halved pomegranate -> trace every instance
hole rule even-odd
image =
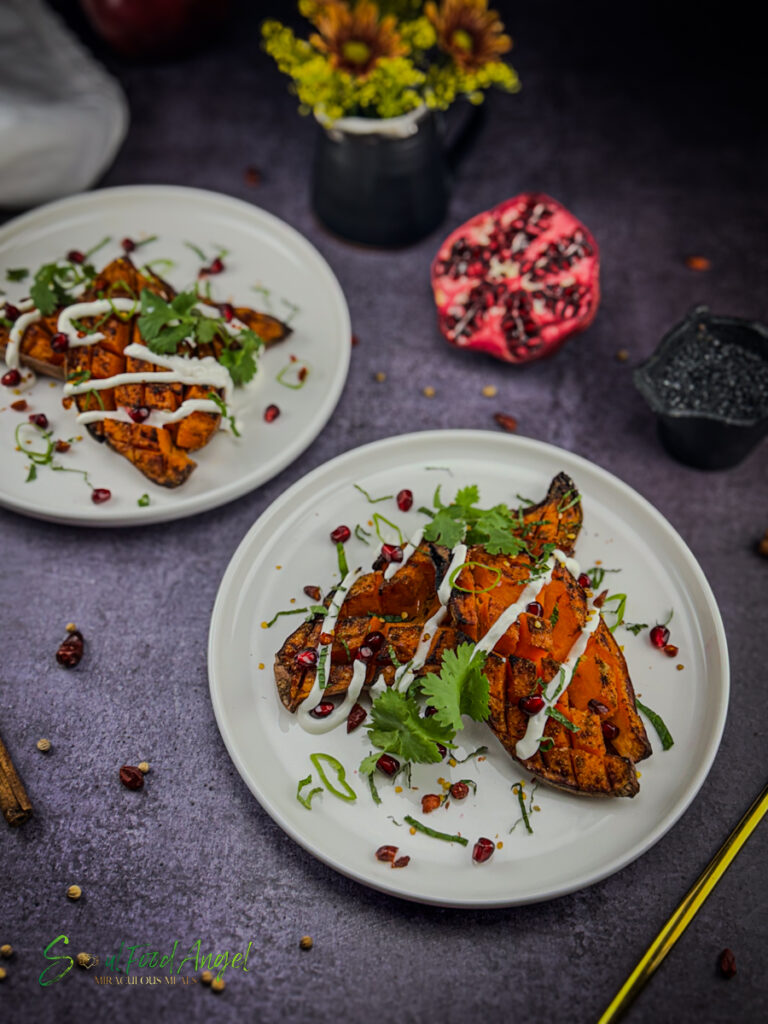
[[[451,344],[486,352],[507,362],[523,363],[552,354],[571,335],[590,326],[599,304],[599,264],[597,243],[585,226],[558,202],[541,193],[523,193],[475,216],[457,229],[442,244],[432,266],[431,278],[441,332]]]

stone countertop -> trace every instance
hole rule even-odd
[[[651,416],[631,383],[631,368],[651,352],[664,331],[702,300],[716,311],[766,319],[767,160],[752,83],[722,39],[726,65],[715,81],[694,55],[712,37],[699,25],[681,59],[666,60],[689,30],[674,22],[660,38],[650,16],[640,13],[630,40],[604,4],[588,17],[557,5],[510,16],[524,90],[517,98],[493,97],[474,147],[461,164],[445,228],[407,251],[383,252],[350,247],[323,232],[308,207],[308,180],[314,131],[257,45],[258,4],[206,53],[179,62],[138,66],[106,58],[126,89],[132,112],[131,134],[102,184],[177,183],[213,189],[255,202],[301,230],[327,258],[346,292],[357,337],[348,383],[336,414],[315,443],[275,480],[226,507],[176,523],[138,530],[87,530],[42,523],[0,510],[2,645],[0,731],[27,785],[36,815],[17,831],[1,827],[0,939],[17,949],[0,992],[3,1021],[156,1020],[363,1021],[594,1021],[765,781],[768,693],[765,684],[767,565],[754,545],[768,527],[768,445],[733,470],[710,474],[676,465],[660,448]],[[324,866],[293,843],[254,801],[225,752],[209,702],[206,667],[207,626],[220,579],[238,542],[268,504],[303,474],[350,447],[407,430],[443,427],[496,429],[491,415],[500,409],[517,417],[520,434],[556,444],[604,466],[649,499],[678,530],[703,567],[723,613],[732,666],[732,698],[721,749],[701,792],[680,822],[641,859],[600,884],[547,904],[475,913],[418,906],[365,889]],[[437,334],[428,284],[429,263],[442,234],[473,213],[523,189],[542,189],[563,201],[590,227],[601,244],[603,297],[596,323],[553,358],[520,371],[446,347]],[[626,1018],[633,1023],[764,1021],[768,824],[761,826]],[[197,986],[101,988],[83,971],[42,989],[43,947],[61,933],[70,937],[68,952],[112,953],[122,940],[161,949],[200,938],[205,949],[251,947],[248,975],[230,971],[220,999]],[[76,671],[64,674],[51,657],[70,618],[88,638],[88,655]],[[147,787],[135,795],[116,784],[116,767],[144,758],[153,764]],[[739,974],[728,983],[717,974],[717,956],[726,945],[735,951]],[[711,272],[696,275],[683,262],[690,254],[710,257]],[[40,735],[55,744],[48,758],[34,748]],[[245,183],[249,165],[263,172],[258,188]],[[73,881],[85,891],[77,904],[64,897]],[[59,3],[78,31],[83,24],[70,3]],[[304,933],[316,940],[310,954],[297,949]],[[389,374],[386,392],[373,378],[380,369]],[[493,401],[480,393],[490,383],[499,389]]]

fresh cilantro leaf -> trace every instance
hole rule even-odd
[[[421,680],[421,691],[428,703],[437,709],[432,718],[443,726],[456,731],[463,728],[462,715],[466,715],[477,721],[484,721],[489,715],[489,682],[483,671],[486,656],[482,653],[476,654],[474,645],[465,642],[454,651],[446,650],[443,655],[440,674],[431,673]]]
[[[631,632],[636,636],[640,634],[639,633],[648,628],[648,624],[640,623],[629,623],[625,622],[623,627]]]
[[[161,296],[145,288],[141,292],[140,298],[141,302],[141,308],[138,326],[142,339],[147,343],[156,339],[167,324],[175,318],[174,310]]]
[[[464,508],[471,509],[479,500],[479,488],[475,485],[469,485],[458,490],[455,498],[454,503]]]
[[[212,317],[201,316],[196,326],[195,333],[197,341],[202,344],[210,344],[213,340],[221,331],[221,325],[219,321]]]
[[[503,505],[498,505],[482,514],[471,528],[469,535],[470,542],[482,544],[489,553],[516,555],[526,550],[525,542],[512,532],[516,525],[516,521],[509,509]]]
[[[381,755],[380,751],[371,754],[364,758],[359,767],[359,773],[364,776],[368,775],[369,777],[375,771],[377,762]]]
[[[368,730],[370,740],[376,747],[409,761],[424,763],[437,763],[442,759],[436,743],[444,741],[444,727],[436,720],[436,716],[427,718],[420,715],[420,708],[416,701],[401,692],[389,689],[382,694],[373,702],[371,713],[372,720]]]
[[[175,296],[171,303],[171,307],[176,314],[180,317],[188,316],[198,300],[197,294],[191,290],[186,292],[181,292]]]
[[[425,528],[423,536],[426,540],[443,544],[451,549],[463,540],[465,531],[464,523],[460,518],[461,510],[455,507],[440,509],[429,524]]]

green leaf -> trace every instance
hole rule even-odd
[[[662,748],[666,751],[674,745],[674,740],[669,730],[660,715],[642,703],[638,700],[636,700],[637,707],[649,720],[657,733],[662,744]]]
[[[169,304],[160,296],[146,288],[141,291],[140,298],[141,304],[138,328],[142,338],[147,344],[156,339],[168,322],[176,318],[176,314]]]
[[[6,271],[6,280],[9,282],[19,282],[25,279],[29,274],[29,270],[26,268],[8,268]]]
[[[443,655],[440,674],[430,673],[421,681],[421,690],[428,703],[437,709],[432,719],[455,732],[463,728],[462,715],[466,715],[477,721],[485,721],[489,713],[489,682],[483,671],[486,656],[482,653],[476,654],[474,645],[465,643],[458,646],[457,651],[446,650]]]
[[[459,518],[461,514],[459,508],[441,508],[429,524],[425,527],[423,536],[426,540],[442,544],[450,548],[454,547],[463,540],[465,531],[464,522]]]
[[[469,535],[470,543],[481,543],[490,554],[502,554],[516,555],[526,550],[525,542],[513,533],[514,528],[518,525],[507,506],[499,505],[482,514],[471,528]]]
[[[382,694],[373,703],[371,711],[371,723],[368,727],[369,738],[374,745],[382,750],[410,761],[425,763],[437,763],[442,759],[436,743],[444,740],[444,728],[434,717],[421,718],[419,706],[415,700],[398,691],[389,689]]]
[[[150,499],[149,494],[145,493],[137,500],[137,505],[140,507],[148,507],[150,504]]]
[[[381,755],[380,751],[368,755],[361,763],[359,769],[359,773],[364,776],[370,776],[375,771],[377,762]]]
[[[468,485],[458,490],[453,504],[469,509],[479,501],[479,488],[475,485]]]

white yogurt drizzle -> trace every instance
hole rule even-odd
[[[218,414],[221,410],[216,403],[207,399],[187,399],[174,411],[151,409],[148,417],[142,421],[142,425],[166,424],[178,422],[185,418],[193,412],[197,411]],[[126,409],[106,410],[99,409],[80,413],[77,417],[78,422],[86,424],[108,419],[131,424],[136,424]]]
[[[467,546],[463,543],[459,543],[453,550],[451,561],[444,577],[438,589],[438,597],[442,606],[446,606],[449,602],[454,583],[459,567],[463,565],[466,559],[467,551]]]
[[[88,317],[100,316],[114,312],[121,313],[134,313],[138,311],[138,304],[136,300],[123,297],[116,297],[109,300],[95,300],[91,302],[74,303],[62,310],[57,320],[57,330],[67,336],[70,348],[89,346],[97,343],[107,337],[104,333],[97,331],[80,336],[78,328],[73,325],[72,320]]]
[[[4,358],[7,365],[10,369],[18,369],[20,362],[20,344],[24,333],[28,327],[42,319],[42,314],[35,308],[31,298],[15,304],[16,308],[20,310],[21,314],[16,320],[10,330]],[[6,307],[4,302],[0,312],[2,317],[2,310]]]
[[[393,577],[396,573],[406,565],[410,558],[418,547],[423,537],[424,529],[423,527],[416,531],[410,540],[408,541],[403,550],[403,559],[399,562],[391,562],[384,571],[384,580],[387,581]]]
[[[326,683],[330,676],[332,651],[332,642],[324,645],[321,641],[317,648],[317,659],[313,684],[311,689],[297,710],[297,720],[306,733],[321,734],[329,731],[341,723],[359,695],[366,677],[367,665],[359,660],[355,662],[352,679],[344,700],[330,715],[322,719],[315,718],[311,713],[322,695],[324,687],[320,686],[320,674],[318,670],[322,659],[324,660]],[[320,636],[327,634],[333,636],[337,620],[349,588],[365,571],[361,568],[353,569],[344,577],[332,599],[320,630]]]
[[[211,356],[201,358],[167,355],[159,355],[149,352],[146,346],[138,344],[129,344],[124,351],[125,356],[153,363],[166,368],[168,372],[141,371],[121,373],[108,378],[90,379],[81,383],[67,382],[64,387],[65,397],[86,393],[92,390],[104,390],[128,384],[143,383],[180,383],[188,385],[200,385],[224,389],[227,393],[233,388],[232,379],[227,369]]]

